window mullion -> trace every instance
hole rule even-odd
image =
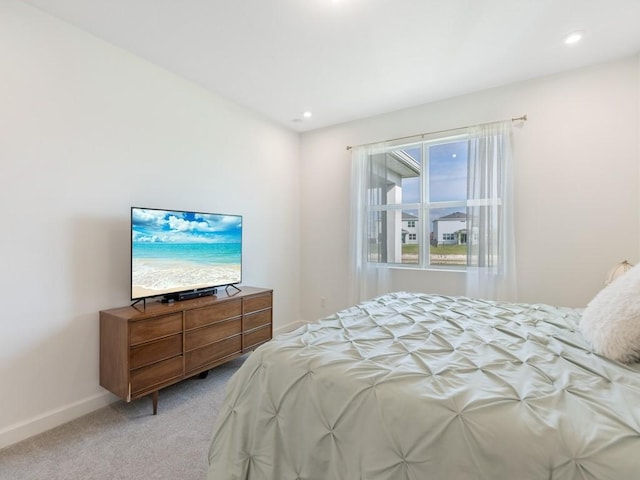
[[[429,200],[429,184],[428,177],[429,167],[428,148],[426,148],[425,142],[422,142],[421,149],[421,191],[420,199],[421,203],[420,213],[421,217],[421,227],[420,232],[422,237],[420,240],[420,265],[423,269],[430,265],[430,216],[428,198]]]

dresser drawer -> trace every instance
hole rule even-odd
[[[183,356],[178,356],[148,366],[132,370],[131,375],[131,391],[134,395],[137,393],[168,381],[172,379],[181,377],[183,372]]]
[[[195,328],[227,319],[238,317],[242,314],[242,303],[240,299],[227,301],[208,307],[185,311],[185,329],[191,329]]]
[[[272,320],[272,309],[264,310],[255,313],[249,314],[244,316],[244,331],[250,330],[265,325],[270,324]]]
[[[252,331],[244,335],[244,350],[245,352],[252,349],[265,342],[271,339],[271,327],[272,326],[268,325]]]
[[[272,307],[272,294],[264,294],[256,296],[244,299],[244,303],[243,310],[245,314]]]
[[[241,319],[239,317],[235,319],[218,322],[201,328],[188,331],[185,335],[185,350],[189,351],[208,344],[216,342],[241,333],[242,329]]]
[[[166,336],[182,332],[182,312],[173,314],[135,322],[130,324],[130,345],[134,345],[140,343],[145,342]]]
[[[138,345],[130,349],[130,368],[134,369],[169,358],[182,354],[182,334],[175,335],[151,342]]]
[[[236,335],[236,336],[208,345],[186,353],[185,363],[187,372],[192,371],[207,365],[211,364],[232,354],[241,353],[242,349],[242,335]]]

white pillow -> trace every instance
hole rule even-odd
[[[593,298],[584,311],[580,323],[580,329],[583,335],[593,346],[595,352],[614,360],[627,363],[631,363],[640,360],[640,263],[604,288]]]

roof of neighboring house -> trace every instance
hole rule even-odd
[[[460,212],[454,212],[454,213],[441,217],[433,221],[450,220],[466,220],[467,216],[466,213]]]
[[[403,211],[402,215],[402,219],[403,221],[406,220],[410,221],[411,220],[419,220],[419,217],[410,213]]]

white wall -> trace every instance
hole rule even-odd
[[[274,327],[278,329],[300,320],[299,135],[277,126],[190,83],[14,0],[0,2],[0,68],[3,77],[0,92],[0,204],[2,208],[0,291],[3,312],[0,330],[0,448],[107,403],[115,399],[98,385],[98,310],[129,304],[129,209],[131,205],[233,213],[244,215],[244,284],[274,288]]]
[[[606,273],[613,264],[624,259],[637,262],[639,253],[639,164],[639,116],[640,78],[639,57],[633,57],[562,74],[511,85],[303,134],[302,139],[302,283],[303,319],[312,320],[346,306],[349,282],[348,263],[350,154],[344,147],[422,133],[527,115],[529,120],[513,134],[516,163],[515,180],[519,301],[540,302],[570,306],[584,306],[602,286]],[[456,273],[395,269],[392,276],[393,289],[464,295],[464,275]]]

